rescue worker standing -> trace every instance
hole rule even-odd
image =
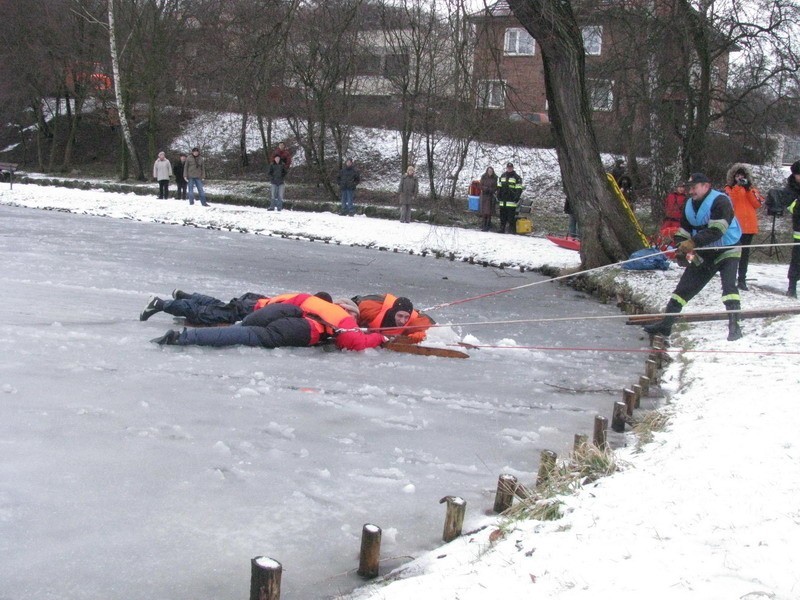
[[[666,316],[661,320],[643,328],[648,334],[669,336],[677,314],[711,279],[719,271],[722,283],[722,299],[727,311],[740,310],[741,306],[736,280],[740,250],[736,248],[729,249],[717,247],[737,245],[741,236],[741,229],[735,217],[732,202],[728,196],[712,188],[710,179],[702,173],[693,173],[687,183],[690,198],[686,203],[679,230],[675,233],[675,241],[678,245],[676,252],[679,264],[683,264],[686,268],[665,309]],[[738,314],[730,314],[728,318],[728,342],[742,338]]]
[[[792,194],[795,198],[789,202],[788,209],[792,215],[793,243],[800,244],[800,161],[797,161],[791,165],[791,173],[788,177],[785,188],[791,198]],[[789,286],[788,284],[787,296],[797,299],[797,283],[800,278],[800,246],[796,245],[792,247],[791,258],[788,272]]]
[[[499,230],[500,233],[505,233],[507,225],[509,228],[509,233],[516,234],[516,214],[518,203],[522,193],[522,178],[515,172],[513,163],[507,163],[505,172],[501,175],[498,181],[498,191],[497,195],[499,210],[499,217],[500,221]]]

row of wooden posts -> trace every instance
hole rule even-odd
[[[651,385],[658,383],[659,374],[667,358],[664,339],[656,335],[652,343],[652,350],[645,363],[645,374],[640,377],[637,383],[623,390],[623,399],[614,403],[611,424],[611,430],[620,433],[625,432],[625,425],[632,422],[633,411],[640,407],[641,397],[649,395]],[[280,600],[282,564],[271,558],[261,556],[251,559],[251,581],[250,600]],[[379,575],[380,550],[382,529],[375,524],[363,524],[359,562],[357,574],[367,580]],[[442,538],[447,543],[461,536],[467,501],[458,496],[446,496],[439,501],[447,505]],[[493,509],[496,514],[502,513],[511,507],[516,496],[527,494],[527,490],[511,474],[501,474],[498,480]],[[536,484],[537,489],[545,483],[557,464],[557,454],[550,450],[542,450]],[[608,418],[598,415],[594,419],[592,444],[603,450],[608,449]],[[574,444],[575,451],[588,442],[588,435],[575,433]]]

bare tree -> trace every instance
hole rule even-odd
[[[643,245],[635,225],[609,187],[603,170],[591,121],[591,113],[586,93],[583,40],[570,4],[559,0],[508,0],[515,17],[537,41],[541,48],[550,118],[565,191],[581,227],[582,235],[581,256],[583,268],[592,268],[621,260]]]

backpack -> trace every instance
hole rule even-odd
[[[665,255],[658,249],[653,247],[635,251],[630,255],[630,259],[639,259],[633,260],[622,265],[622,269],[633,270],[669,270],[669,262]]]

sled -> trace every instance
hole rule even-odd
[[[546,235],[546,238],[558,246],[570,250],[579,251],[581,247],[580,239],[568,236],[564,236]]]
[[[434,356],[452,358],[460,358],[462,359],[469,358],[469,354],[458,350],[437,347],[421,346],[417,344],[411,344],[394,341],[390,341],[381,345],[384,349],[395,352],[413,354],[427,356]]]

